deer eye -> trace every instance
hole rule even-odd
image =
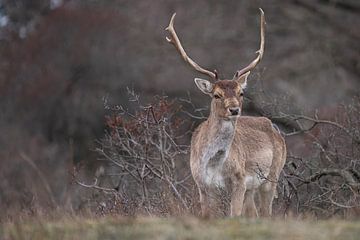
[[[216,94],[213,96],[217,99],[220,99],[222,97],[220,95]]]
[[[240,94],[241,97],[244,95],[242,91]]]

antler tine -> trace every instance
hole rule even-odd
[[[249,65],[242,69],[237,71],[234,77],[234,79],[253,69],[259,63],[263,56],[265,43],[265,20],[264,11],[260,8],[259,8],[261,15],[261,31],[260,29],[261,38],[260,47],[258,51],[255,52],[259,55],[249,64]]]
[[[170,37],[166,37],[166,39],[169,43],[173,44],[178,51],[181,55],[184,61],[186,62],[196,70],[199,72],[207,75],[214,79],[216,79],[216,75],[215,73],[205,69],[201,67],[188,56],[185,51],[181,44],[179,39],[175,31],[174,26],[174,21],[176,14],[177,13],[174,13],[171,18],[169,25],[165,30],[169,32],[170,33]]]

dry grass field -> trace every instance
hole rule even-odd
[[[8,240],[12,239],[16,240],[31,239],[50,239],[54,240],[77,239],[87,240],[98,239],[245,239],[249,240],[254,239],[264,239],[269,240],[273,239],[320,240],[327,240],[340,239],[352,240],[359,239],[360,233],[360,221],[354,221],[332,220],[325,221],[301,220],[271,220],[225,219],[203,220],[191,217],[176,218],[123,218],[105,217],[100,219],[92,218],[62,218],[57,220],[29,219],[21,222],[3,223],[0,229],[0,239]]]

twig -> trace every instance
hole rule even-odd
[[[55,208],[57,206],[56,199],[55,201],[54,195],[48,182],[46,178],[42,172],[37,166],[32,159],[23,152],[20,152],[19,154],[22,159],[26,162],[35,170],[43,184],[50,198],[52,204]]]

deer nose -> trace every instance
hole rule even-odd
[[[239,115],[240,109],[239,107],[233,107],[228,109],[230,113],[232,116],[236,116]]]

